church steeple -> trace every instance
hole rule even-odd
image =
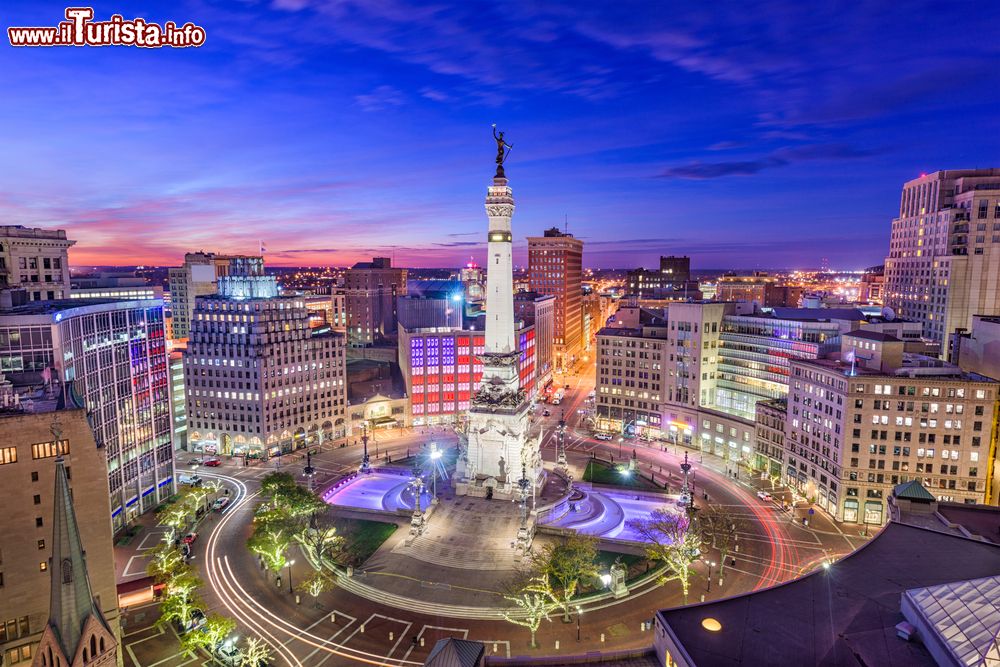
[[[49,619],[33,661],[33,667],[73,667],[77,665],[112,665],[116,664],[117,642],[93,595],[86,564],[86,560],[74,509],[64,460],[60,457],[55,460],[55,478],[52,547],[49,568],[51,586]]]

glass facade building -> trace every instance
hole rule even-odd
[[[154,300],[124,301],[64,300],[35,302],[0,313],[0,367],[11,382],[35,400],[54,400],[86,409],[98,447],[105,450],[113,526],[116,531],[134,517],[153,508],[174,493],[173,451],[171,441],[170,382],[165,341],[162,301]]]

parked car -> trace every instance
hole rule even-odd
[[[219,511],[223,509],[228,505],[230,501],[230,497],[220,497],[213,502],[212,509],[215,511]]]
[[[240,664],[242,657],[242,653],[233,641],[226,641],[219,644],[216,649],[216,653],[225,660],[227,664],[235,665]]]
[[[216,457],[212,457],[203,461],[204,465],[210,467],[217,467],[221,465],[221,460]]]
[[[202,627],[205,625],[206,621],[205,615],[203,611],[199,609],[194,609],[191,613],[190,618],[186,626],[178,622],[174,622],[180,634],[186,634]]]
[[[188,465],[193,466],[198,466],[202,463],[201,462],[198,458],[193,458],[188,461]]]
[[[772,497],[771,493],[764,491],[757,491],[757,495],[759,499],[765,502],[772,502]]]
[[[543,415],[544,417],[548,417],[552,415],[551,414],[550,410],[547,409],[543,411]]]
[[[198,535],[194,532],[190,532],[181,538],[181,541],[185,544],[193,544],[197,539]]]
[[[613,439],[612,434],[604,432],[596,433],[594,437],[599,440],[605,441],[609,441]]]

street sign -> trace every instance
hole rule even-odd
[[[815,512],[813,508],[809,508],[808,513],[810,515],[814,515]]]

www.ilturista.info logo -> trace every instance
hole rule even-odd
[[[178,48],[202,46],[206,38],[205,29],[190,22],[178,27],[172,20],[161,25],[138,18],[127,20],[121,15],[112,15],[108,21],[93,21],[94,9],[89,7],[70,7],[65,10],[66,21],[61,21],[56,27],[8,27],[10,45],[18,47],[87,46],[131,46],[147,48],[173,47]]]

